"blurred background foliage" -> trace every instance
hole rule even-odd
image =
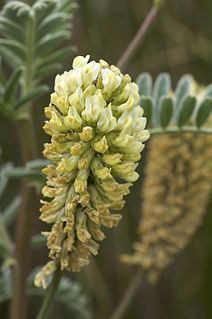
[[[141,72],[150,72],[154,78],[158,73],[166,71],[170,73],[174,85],[183,73],[192,73],[197,81],[206,85],[211,82],[212,70],[212,0],[167,0],[156,22],[142,46],[136,53],[126,71],[134,78]],[[158,284],[154,287],[144,282],[137,296],[126,315],[126,319],[169,319],[212,319],[212,311],[212,198],[207,208],[203,224],[185,251],[177,257],[171,267],[164,272]],[[144,167],[140,165],[141,179],[133,186],[124,209],[124,217],[118,228],[107,233],[107,238],[102,244],[96,262],[99,268],[91,261],[90,265],[85,268],[82,273],[70,276],[80,282],[87,297],[90,301],[90,312],[97,318],[108,318],[108,314],[118,301],[132,274],[133,269],[120,263],[118,256],[131,250],[131,244],[136,238],[135,230],[137,226],[140,212],[140,191],[142,180],[144,176]],[[115,63],[137,30],[152,4],[150,0],[79,0],[79,8],[75,16],[72,43],[78,47],[78,55],[90,54],[93,59],[103,58],[111,63]],[[11,161],[16,165],[20,165],[20,150],[18,142],[16,126],[1,115],[0,120],[0,145],[2,150],[1,163]],[[48,93],[34,103],[33,114],[35,121],[39,151],[41,155],[43,143],[49,139],[42,130],[44,119],[43,109],[48,103]],[[9,183],[10,192],[6,192],[1,201],[1,209],[16,196],[19,182],[15,180]],[[41,265],[46,260],[47,249],[34,249],[31,259],[31,266],[37,266],[37,259]],[[57,303],[51,318],[69,318],[66,312],[62,313]],[[34,313],[37,309],[38,302],[32,298],[30,309],[30,318],[34,318]],[[0,318],[5,319],[7,315],[7,300],[0,307]],[[34,233],[38,233],[43,226],[38,221],[34,228]],[[52,88],[54,77],[46,77],[46,81]],[[73,55],[64,64],[64,69],[69,68]],[[1,8],[6,1],[0,1]],[[13,225],[10,233],[13,238]],[[99,317],[99,313],[105,314]]]

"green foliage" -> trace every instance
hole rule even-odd
[[[143,95],[141,98],[141,104],[144,110],[144,113],[147,120],[147,126],[150,121],[151,121],[153,109],[153,101],[152,97]]]
[[[16,103],[14,105],[14,110],[17,110],[24,106],[28,103],[33,101],[44,94],[45,93],[49,90],[47,85],[40,85],[33,89],[27,94]]]
[[[180,102],[178,107],[177,122],[178,126],[181,127],[186,124],[191,117],[195,109],[196,103],[196,98],[192,96],[188,95],[185,95]]]
[[[0,167],[0,201],[6,193],[7,189],[9,189],[8,184],[10,179],[13,178],[19,179],[26,178],[34,186],[40,189],[44,181],[44,177],[41,171],[42,168],[47,165],[48,161],[40,159],[28,162],[25,167],[14,167],[12,163],[7,163],[1,166]],[[8,228],[16,218],[18,213],[21,202],[21,197],[18,193],[4,208],[1,208],[0,213],[0,257],[6,262],[12,258],[13,250],[13,243],[10,237],[9,233]],[[43,235],[42,241],[40,238],[36,238],[32,239],[32,243],[33,247],[40,245],[41,240],[43,243]],[[1,279],[0,281],[0,292],[1,290]],[[0,298],[1,301],[1,295]]]
[[[82,291],[81,285],[77,282],[72,280],[67,277],[63,277],[59,285],[58,290],[56,294],[56,301],[64,308],[70,313],[74,314],[76,319],[91,319],[91,315],[88,306],[88,299]],[[12,295],[12,271],[7,267],[3,267],[0,273],[0,303],[4,302],[10,299]],[[34,286],[34,277],[38,270],[39,269],[35,269],[29,276],[27,283],[27,294],[31,297],[41,297],[41,298],[45,297],[46,291],[42,289],[38,289],[38,288]]]
[[[197,111],[196,122],[197,127],[200,127],[204,125],[204,124],[207,120],[212,111],[212,98],[210,97],[206,97],[206,98],[199,106]]]
[[[175,107],[178,108],[179,108],[180,105],[183,98],[189,94],[190,88],[191,90],[193,80],[192,76],[188,75],[185,75],[181,77],[181,78],[178,82],[175,92],[176,96],[175,101]]]
[[[7,207],[1,213],[1,222],[2,222],[6,225],[10,225],[14,219],[21,202],[21,199],[19,195],[18,195],[12,200],[11,200]],[[0,199],[3,197],[4,193],[6,190],[7,185],[9,181],[9,179],[8,172],[12,171],[14,168],[12,164],[10,163],[5,164],[5,165],[0,167]]]
[[[3,223],[4,221],[5,226],[9,226],[14,220],[16,216],[21,203],[21,198],[18,194],[7,206],[4,210],[2,218]]]
[[[20,167],[6,166],[3,172],[2,173],[3,179],[4,177],[7,181],[10,177],[10,179],[27,179],[31,184],[32,185],[39,189],[40,189],[43,184],[45,180],[45,178],[41,170],[50,162],[47,160],[41,159],[37,159],[31,161],[27,163],[25,167]],[[0,189],[1,191],[1,186]]]
[[[8,300],[11,296],[11,270],[9,269],[5,269],[0,272],[0,303],[2,303]]]
[[[35,235],[31,237],[31,243],[32,247],[36,249],[36,248],[40,248],[42,246],[46,245],[46,237],[40,234],[36,235]]]
[[[170,88],[171,82],[169,74],[165,73],[160,73],[162,74],[159,74],[155,81],[153,89],[153,96],[156,102],[158,103],[161,97],[164,96],[168,95]]]
[[[0,199],[3,194],[9,181],[9,179],[26,179],[32,184],[36,187],[40,188],[43,184],[45,180],[45,178],[42,172],[42,168],[44,168],[48,163],[49,165],[50,161],[43,159],[37,159],[27,162],[27,164],[23,167],[14,167],[13,164],[9,163],[5,164],[4,166],[0,167]],[[6,224],[9,224],[12,218],[14,211],[19,207],[20,203],[20,197],[18,196],[13,199],[5,210],[4,215],[5,215],[4,219]]]
[[[166,128],[170,122],[171,118],[172,118],[173,110],[173,101],[171,97],[164,96],[160,98],[159,105],[159,122],[162,128]]]
[[[137,83],[139,87],[139,94],[142,96],[150,96],[152,91],[152,78],[150,74],[148,73],[142,73],[138,76],[137,81]]]
[[[17,69],[12,75],[9,80],[5,87],[5,90],[3,95],[3,99],[5,102],[7,104],[11,102],[15,95],[16,94],[18,85],[22,71],[19,69]]]
[[[8,179],[9,181],[7,174],[6,176],[6,172],[12,169],[13,167],[14,166],[10,163],[9,163],[5,164],[6,165],[0,167],[0,198],[3,194],[3,193],[5,190],[8,183]]]
[[[0,54],[4,62],[13,70],[9,80],[5,81],[1,81],[0,92],[0,109],[7,117],[15,119],[20,118],[21,114],[27,110],[29,105],[37,98],[41,95],[45,94],[48,90],[48,86],[39,84],[45,76],[55,74],[62,66],[61,62],[70,55],[74,48],[70,45],[61,46],[66,40],[70,39],[72,26],[70,23],[77,5],[74,0],[63,0],[59,1],[53,0],[38,0],[32,7],[24,2],[18,1],[11,1],[5,5],[0,14]],[[3,72],[1,69],[1,79],[3,76]]]
[[[56,294],[56,300],[71,313],[75,315],[75,318],[88,319],[92,318],[90,312],[88,308],[88,301],[87,297],[83,294],[81,285],[77,282],[74,281],[69,278],[64,276],[61,280]],[[28,294],[31,296],[45,297],[46,291],[41,288],[34,287],[34,279],[35,275],[40,269],[35,269],[30,275],[28,279]]]
[[[156,79],[154,83],[150,74],[148,73],[142,73],[137,77],[137,82],[141,96],[141,104],[144,110],[144,114],[147,119],[147,126],[153,134],[171,132],[187,131],[208,133],[212,134],[211,122],[209,119],[212,112],[212,85],[210,85],[204,89],[198,87],[191,75],[183,75],[177,84],[175,91],[172,89],[170,77],[167,73],[161,73]]]
[[[0,213],[0,257],[4,260],[10,258],[13,250],[13,244],[8,231],[7,228],[14,219],[17,214],[18,209],[20,205],[20,198],[18,195],[17,197],[11,201],[10,202],[4,209],[1,206]],[[9,179],[5,174],[6,170],[10,170],[13,168],[12,164],[8,163],[5,165],[0,167],[0,200],[2,199],[5,193],[8,183]]]

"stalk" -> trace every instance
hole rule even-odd
[[[142,278],[142,271],[140,268],[135,274],[134,278],[131,281],[125,292],[125,293],[122,298],[115,310],[111,316],[110,319],[119,319],[123,318],[129,306],[137,292],[140,286]]]
[[[13,287],[13,292],[11,304],[11,310],[10,315],[11,319],[22,319],[26,318],[27,309],[26,304],[27,304],[26,291],[26,280],[29,268],[30,246],[30,240],[32,228],[36,214],[33,218],[33,210],[34,202],[36,197],[36,193],[34,188],[29,186],[27,182],[23,180],[21,187],[22,197],[22,201],[20,209],[16,226],[16,243],[15,252],[16,266],[14,270]],[[30,118],[19,121],[18,125],[20,142],[21,146],[22,154],[22,159],[24,165],[29,161],[36,158],[36,149],[34,131],[32,123]]]
[[[159,10],[163,1],[164,0],[154,0],[153,5],[141,26],[135,36],[130,43],[117,63],[117,66],[122,69],[127,66],[128,63],[140,44],[142,43],[146,34],[156,19]],[[128,307],[139,287],[142,275],[141,271],[137,272],[135,277],[130,284],[123,298],[111,318],[112,319],[120,319],[123,315]],[[51,283],[49,287],[48,292],[44,301],[44,303],[39,314],[38,315],[37,319],[47,319],[50,311],[53,304],[55,295],[60,281],[61,275],[61,271],[59,268],[55,273]]]
[[[55,272],[53,276],[52,281],[47,291],[47,293],[44,302],[36,319],[45,319],[49,318],[49,316],[51,309],[53,305],[54,299],[60,282],[62,271],[58,268]]]
[[[36,216],[33,212],[36,195],[35,189],[29,185],[26,181],[23,181],[21,187],[22,197],[22,201],[16,226],[16,243],[15,252],[16,266],[14,271],[13,286],[13,292],[10,310],[10,319],[25,319],[27,315],[26,281],[29,268],[30,246],[30,240],[32,231],[32,227]],[[17,124],[19,135],[22,157],[23,166],[29,161],[35,159],[37,154],[35,133],[32,118],[30,113],[31,109],[31,105],[27,105],[26,109],[24,110],[23,117],[18,120]],[[26,57],[23,74],[23,82],[22,95],[24,96],[29,93],[33,84],[33,62],[34,54],[35,32],[35,21],[33,16],[28,16],[28,24],[26,30],[26,37],[25,39],[27,48]]]
[[[125,69],[131,59],[139,47],[144,41],[146,35],[156,20],[157,16],[164,1],[165,0],[154,0],[151,8],[137,32],[134,37],[125,50],[117,62],[117,66],[122,69]],[[129,284],[124,295],[118,305],[115,309],[110,319],[121,319],[124,315],[137,292],[140,286],[142,278],[142,270],[140,269],[136,272],[134,277]],[[152,134],[160,134],[159,129]]]
[[[159,128],[155,128],[149,129],[151,136],[156,135],[157,135],[164,134],[162,135],[169,134],[175,134],[180,132],[181,133],[192,133],[201,134],[212,135],[212,129],[208,128],[204,128],[190,127],[186,127],[186,126],[181,128],[175,127],[169,127],[165,129]]]
[[[117,66],[123,70],[123,68],[124,70],[140,45],[142,44],[144,40],[146,35],[155,21],[157,17],[159,11],[163,2],[163,0],[155,0],[150,10],[134,37],[125,50],[118,61],[117,62]]]
[[[7,226],[6,228],[5,223],[2,217],[0,217],[0,235],[1,241],[2,241],[7,252],[7,255],[8,253],[10,257],[11,256],[13,249],[13,243],[7,230]]]

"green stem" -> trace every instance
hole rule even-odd
[[[122,319],[127,310],[129,306],[136,294],[140,286],[142,278],[142,270],[140,269],[138,269],[126,290],[126,291],[123,297],[118,305],[110,318],[111,319]]]
[[[169,134],[184,133],[190,133],[203,134],[212,135],[212,129],[206,128],[187,127],[180,128],[176,127],[175,127],[171,127],[163,129],[161,128],[155,128],[149,129],[151,137],[153,135]]]
[[[11,257],[13,249],[13,244],[11,239],[4,222],[3,217],[0,217],[0,237],[2,242],[3,242],[9,256],[10,255]]]
[[[54,299],[60,282],[62,271],[58,268],[55,272],[53,276],[52,281],[47,291],[47,293],[45,299],[38,315],[36,319],[45,319],[49,318],[49,316],[51,309],[53,305]]]

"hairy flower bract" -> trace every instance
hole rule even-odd
[[[42,194],[50,200],[42,201],[41,220],[51,225],[51,229],[43,233],[46,237],[51,261],[46,265],[36,277],[35,282],[37,286],[47,287],[47,277],[58,267],[72,271],[78,271],[88,263],[88,258],[90,254],[96,255],[99,246],[97,242],[105,238],[100,226],[115,227],[121,219],[121,215],[113,212],[121,209],[124,204],[123,196],[129,194],[129,188],[133,182],[137,180],[138,174],[135,170],[144,146],[143,142],[149,138],[149,132],[145,130],[146,120],[143,116],[143,111],[139,104],[140,98],[137,85],[131,79],[129,75],[123,75],[117,67],[109,65],[101,59],[98,63],[94,61],[89,62],[89,56],[83,57],[78,55],[73,62],[73,69],[55,77],[55,90],[52,94],[49,106],[45,108],[45,114],[48,119],[44,126],[45,132],[51,136],[51,142],[45,145],[44,156],[52,162],[43,171],[47,176],[47,181]]]

